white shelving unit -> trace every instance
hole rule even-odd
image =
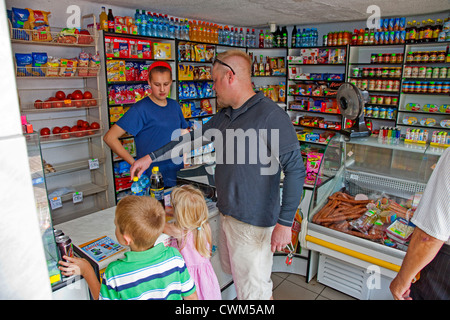
[[[96,70],[87,69],[88,73],[78,76],[80,69],[72,76],[26,76],[16,75],[17,86],[20,103],[20,111],[33,126],[33,130],[38,133],[44,126],[51,130],[57,126],[61,128],[67,126],[71,128],[77,125],[78,120],[87,121],[90,125],[96,121],[100,126],[84,131],[54,134],[40,137],[40,143],[43,159],[46,163],[45,179],[51,207],[51,212],[54,223],[61,223],[78,217],[96,212],[109,206],[108,185],[105,166],[106,158],[104,144],[102,138],[104,133],[103,118],[101,107],[104,102],[99,80],[102,68],[101,63]],[[57,41],[59,32],[63,29],[50,27],[52,38],[51,42],[36,41],[30,34],[30,40],[16,39],[17,29],[11,28],[11,42],[14,53],[46,52],[48,56],[71,59],[78,56],[82,51],[94,55],[99,51],[98,32],[94,28],[89,29],[93,41],[87,44],[81,40],[84,35],[78,35],[73,43],[61,43]],[[63,91],[66,95],[76,90],[89,91],[93,94],[91,99],[57,101],[52,105],[45,102],[49,97],[55,96],[56,91]],[[81,24],[86,29],[86,24],[92,22],[96,26],[96,17],[91,14],[82,17]],[[44,101],[39,109],[35,107],[35,100]],[[44,66],[41,70],[44,74],[47,71]],[[74,200],[74,193],[79,197]]]

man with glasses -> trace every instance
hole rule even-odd
[[[202,128],[203,145],[213,142],[216,152],[215,179],[218,199],[217,206],[220,212],[219,252],[222,268],[226,272],[232,274],[238,299],[272,299],[272,286],[271,275],[274,252],[283,250],[291,241],[291,226],[301,198],[305,173],[298,140],[293,126],[288,116],[276,103],[265,97],[262,92],[255,93],[251,81],[251,63],[249,55],[240,50],[230,50],[217,55],[213,65],[212,76],[218,105],[223,108],[214,115]],[[177,141],[173,141],[162,148],[136,161],[130,171],[132,177],[150,166],[151,162],[173,157],[172,150],[192,141],[182,137]],[[280,180],[281,170],[284,174],[282,202],[280,206]],[[266,170],[272,167],[272,161],[276,161],[275,170]],[[193,130],[191,138],[197,136]],[[270,164],[267,157],[270,153]],[[209,134],[213,129],[215,134]]]

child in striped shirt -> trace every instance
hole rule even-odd
[[[80,258],[63,256],[68,262],[60,261],[61,269],[63,275],[81,274],[87,282],[94,299],[115,300],[161,299],[168,300],[197,299],[196,287],[194,281],[190,276],[184,260],[180,253],[174,248],[165,246],[161,243],[154,245],[163,230],[165,222],[165,211],[156,199],[150,197],[134,196],[127,196],[118,203],[115,214],[116,236],[119,243],[130,247],[131,251],[125,253],[125,258],[110,263],[106,269],[101,283],[98,281],[92,268],[88,261]]]

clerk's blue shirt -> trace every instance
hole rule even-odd
[[[124,130],[133,135],[135,138],[137,158],[138,159],[158,149],[168,143],[174,138],[178,138],[180,134],[180,129],[186,129],[188,125],[182,113],[180,105],[174,99],[167,99],[167,105],[163,107],[155,104],[148,96],[133,105],[119,120],[116,124]],[[152,163],[150,169],[154,166],[158,166],[163,176],[165,186],[174,186],[176,183],[176,172],[183,167],[182,159],[179,157],[177,164],[170,160]],[[147,169],[147,173],[152,172]]]

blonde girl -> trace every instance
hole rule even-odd
[[[196,188],[190,185],[185,185],[180,187],[176,187],[171,194],[171,199],[174,216],[174,221],[165,225],[164,232],[174,238],[171,245],[179,250],[185,260],[189,273],[194,280],[196,285],[199,300],[217,300],[221,299],[220,288],[217,277],[210,261],[212,245],[211,234],[211,230],[208,221],[208,209],[202,192]]]

